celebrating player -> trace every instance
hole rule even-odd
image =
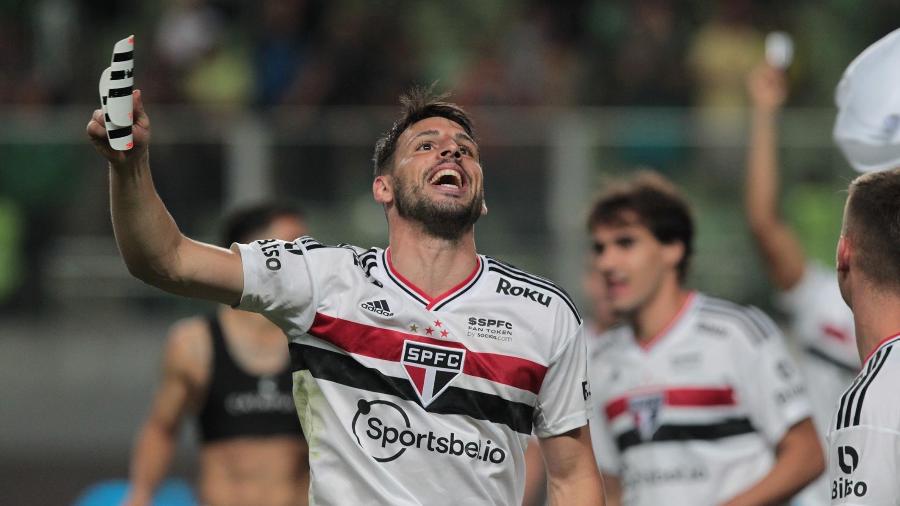
[[[510,504],[522,501],[525,446],[532,431],[540,438],[549,476],[549,495],[554,504],[603,504],[603,493],[587,430],[585,350],[580,317],[567,295],[553,283],[476,252],[473,225],[485,211],[480,154],[470,119],[462,109],[433,96],[426,90],[415,90],[402,99],[402,115],[376,144],[373,196],[385,211],[389,227],[389,248],[330,247],[306,237],[290,242],[271,239],[236,245],[229,250],[193,241],[182,235],[153,188],[149,162],[150,122],[135,91],[134,150],[122,152],[111,151],[105,137],[102,113],[96,110],[86,130],[99,152],[109,160],[113,227],[120,250],[130,271],[144,281],[176,294],[205,298],[264,314],[289,335],[297,408],[310,450],[310,501],[319,504]]]
[[[643,506],[748,505],[774,504],[788,499],[823,471],[822,450],[810,417],[804,384],[773,322],[760,311],[687,290],[684,285],[693,246],[693,222],[685,202],[668,181],[653,173],[644,173],[630,181],[611,188],[596,201],[588,218],[598,264],[604,278],[613,311],[626,322],[606,333],[591,368],[597,371],[593,392],[598,411],[591,420],[591,431],[599,464],[604,473],[611,504]]]
[[[896,388],[900,380],[900,340],[900,138],[897,134],[900,97],[896,90],[897,70],[900,66],[900,30],[895,30],[868,48],[849,65],[838,87],[837,96],[839,111],[834,131],[835,138],[853,168],[867,173],[850,183],[836,258],[840,292],[853,313],[857,347],[862,369],[837,402],[829,430],[828,472],[833,505],[883,506],[900,504],[900,406]]]
[[[308,490],[307,449],[294,407],[288,349],[284,334],[279,328],[258,314],[223,307],[216,315],[186,319],[174,326],[169,336],[163,366],[163,378],[150,412],[139,434],[133,453],[128,506],[149,505],[157,487],[164,477],[174,451],[180,423],[188,412],[195,412],[201,439],[200,460],[197,489],[202,505],[306,505]],[[290,241],[306,233],[305,223],[298,211],[286,206],[268,204],[241,209],[226,221],[224,245],[270,237]]]

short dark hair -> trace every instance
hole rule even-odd
[[[592,234],[596,227],[603,225],[620,226],[630,224],[625,215],[629,212],[634,213],[641,224],[647,227],[658,241],[667,244],[680,241],[684,246],[684,254],[677,267],[680,282],[685,280],[693,250],[694,224],[688,204],[674,185],[658,173],[650,171],[642,171],[630,179],[611,184],[595,201],[588,216],[587,224],[588,232]]]
[[[845,233],[851,240],[857,263],[865,275],[878,285],[900,293],[900,167],[892,170],[868,173],[858,177],[850,184],[845,227]]]
[[[374,177],[390,172],[392,160],[396,147],[397,140],[410,125],[431,117],[442,117],[459,124],[472,139],[476,140],[473,124],[467,112],[457,105],[446,101],[450,94],[437,94],[433,91],[435,84],[429,86],[416,86],[400,97],[401,109],[400,115],[393,124],[390,130],[385,133],[377,140],[373,157],[374,171]]]
[[[305,215],[298,206],[281,202],[275,203],[261,203],[240,208],[230,212],[226,218],[222,231],[222,246],[227,247],[234,243],[245,243],[252,240],[254,236],[269,226],[278,218],[287,216],[303,220]]]

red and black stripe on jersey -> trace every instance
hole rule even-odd
[[[737,435],[751,433],[756,431],[748,417],[725,416],[713,422],[692,424],[680,423],[666,423],[658,425],[649,438],[643,438],[636,427],[615,434],[616,445],[621,453],[632,447],[657,442],[669,441],[714,440]],[[663,406],[690,408],[717,408],[737,405],[734,391],[731,387],[713,388],[689,388],[669,387],[659,393]],[[610,400],[604,407],[606,418],[610,421],[628,412],[629,395]]]
[[[466,349],[466,360],[460,373],[538,394],[548,367],[519,357],[473,351],[460,343],[444,341],[341,319],[318,313],[308,333],[337,347],[347,353],[400,363],[404,341],[412,341],[462,349]],[[349,355],[312,346],[290,343],[293,371],[308,370],[315,378],[327,380],[350,387],[377,393],[392,395],[422,404],[408,379],[389,376],[376,369],[364,366]],[[531,434],[534,406],[490,394],[451,386],[424,409],[431,413],[464,415],[506,425],[521,434]]]

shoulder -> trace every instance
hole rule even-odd
[[[546,278],[535,275],[492,257],[484,256],[486,274],[489,276],[493,291],[500,296],[508,297],[522,303],[529,310],[536,310],[541,313],[551,311],[560,315],[564,320],[577,326],[582,324],[582,318],[575,304],[566,291],[555,283]]]
[[[900,431],[900,403],[897,399],[896,386],[900,381],[900,337],[880,347],[868,360],[863,369],[854,381],[847,389],[838,401],[838,410],[835,427],[838,429],[861,426],[870,426]]]
[[[781,335],[780,331],[772,319],[756,307],[743,305],[715,297],[701,295],[698,301],[696,326],[699,331],[719,337],[730,338],[742,343],[757,347]]]
[[[200,316],[179,320],[171,326],[167,337],[164,358],[165,369],[176,373],[189,375],[190,377],[195,378],[207,369],[212,355],[212,341],[208,318]]]

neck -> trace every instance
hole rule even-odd
[[[394,269],[426,294],[432,297],[442,294],[456,286],[472,273],[478,263],[473,228],[466,232],[458,240],[450,241],[425,234],[419,229],[404,221],[403,223],[392,223],[390,229],[390,244],[391,262]]]
[[[635,336],[639,343],[643,345],[648,343],[665,331],[672,325],[687,301],[691,292],[682,288],[679,283],[673,282],[665,283],[662,288],[654,293],[648,302],[638,309],[631,319],[631,323]]]
[[[900,333],[900,295],[887,294],[881,288],[866,287],[866,290],[860,290],[861,297],[853,296],[853,309],[857,347],[861,362],[865,360],[884,339]]]

